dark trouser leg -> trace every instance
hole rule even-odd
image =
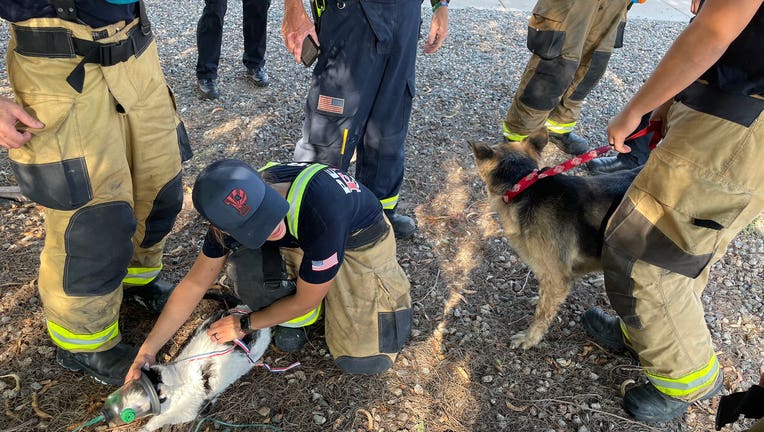
[[[265,63],[266,41],[268,12],[271,2],[270,0],[243,0],[243,24],[244,46],[243,63],[247,68],[252,69],[262,68]]]
[[[217,79],[217,72],[221,50],[224,17],[227,10],[227,0],[205,0],[205,5],[197,27],[197,39],[198,59],[196,69],[196,76],[200,79]]]
[[[341,12],[335,2],[327,2],[327,9],[322,16],[320,37],[321,53],[314,68],[312,82],[307,97],[302,137],[296,146],[294,157],[297,162],[319,162],[347,170],[355,148],[365,131],[368,117],[384,71],[386,56],[377,49],[377,38],[368,21],[360,2],[349,2]]]

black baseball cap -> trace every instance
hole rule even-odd
[[[232,159],[225,159],[210,164],[199,174],[193,186],[192,198],[195,209],[216,227],[226,232],[245,247],[255,249],[260,248],[289,210],[289,204],[281,195],[263,181],[259,173],[243,161]]]

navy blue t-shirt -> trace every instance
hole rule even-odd
[[[344,258],[345,244],[352,233],[371,225],[381,217],[382,210],[380,202],[371,191],[344,172],[333,168],[326,168],[315,174],[307,185],[301,201],[298,216],[297,238],[288,231],[284,238],[273,243],[279,247],[300,247],[304,254],[299,270],[299,276],[308,283],[317,284],[328,282],[335,277]],[[293,181],[297,175],[310,164],[293,163],[274,166],[263,171],[263,176],[267,182],[273,184]],[[241,246],[232,238],[225,235],[221,245],[211,228],[205,237],[202,252],[210,258],[218,258],[224,256],[231,250]]]
[[[88,26],[96,28],[116,23],[123,20],[129,22],[138,17],[138,3],[124,4],[113,4],[103,0],[76,0],[75,5],[77,9],[79,19]],[[54,8],[47,0],[0,0],[0,17],[10,22],[18,22],[33,18],[44,18],[57,17]]]

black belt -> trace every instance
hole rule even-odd
[[[681,102],[687,106],[701,112],[711,115],[748,127],[756,120],[764,109],[764,99],[738,94],[726,93],[713,86],[703,84],[699,82],[695,82],[675,96],[675,101]]]
[[[82,60],[67,78],[67,82],[77,91],[81,93],[84,82],[84,63],[95,63],[104,66],[111,66],[126,61],[134,56],[138,57],[147,47],[153,39],[152,32],[144,33],[140,25],[136,25],[128,33],[127,39],[118,42],[108,43],[102,43],[73,37],[70,30],[59,27],[24,27],[13,24],[15,40],[17,45],[15,51],[23,55],[33,57],[64,58],[73,58],[81,55]]]
[[[346,242],[345,249],[350,250],[357,249],[375,242],[388,232],[389,228],[385,219],[381,213],[378,218],[368,226],[353,232]]]

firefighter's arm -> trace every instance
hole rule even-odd
[[[141,374],[140,370],[146,364],[154,364],[157,353],[188,319],[209,288],[215,281],[224,267],[226,257],[212,258],[200,253],[189,272],[174,289],[151,331],[141,346],[137,355],[126,377],[125,382],[139,378]]]
[[[25,111],[23,107],[4,97],[0,96],[0,146],[8,149],[21,147],[31,139],[32,135],[29,131],[17,129],[17,122],[24,126],[35,129],[41,129],[45,125]]]
[[[260,329],[280,324],[295,318],[306,314],[318,306],[327,294],[334,280],[319,284],[314,284],[306,282],[302,278],[298,278],[296,285],[297,289],[294,295],[283,297],[269,306],[259,311],[250,314],[250,325],[252,329]]]
[[[284,0],[284,17],[282,23],[282,35],[287,49],[294,57],[297,62],[301,62],[301,54],[302,44],[304,40],[308,35],[312,36],[314,41],[318,41],[315,27],[308,15],[301,0]]]
[[[433,14],[430,30],[426,41],[423,48],[424,53],[429,54],[436,52],[442,45],[448,34],[448,2],[439,2],[437,8]]]
[[[642,115],[655,109],[673,97],[696,80],[722,56],[729,46],[748,24],[764,0],[706,0],[692,23],[683,31],[664,56],[653,73],[620,113],[612,119],[608,127],[609,142],[620,152],[628,152],[623,143],[624,139],[638,126]]]

